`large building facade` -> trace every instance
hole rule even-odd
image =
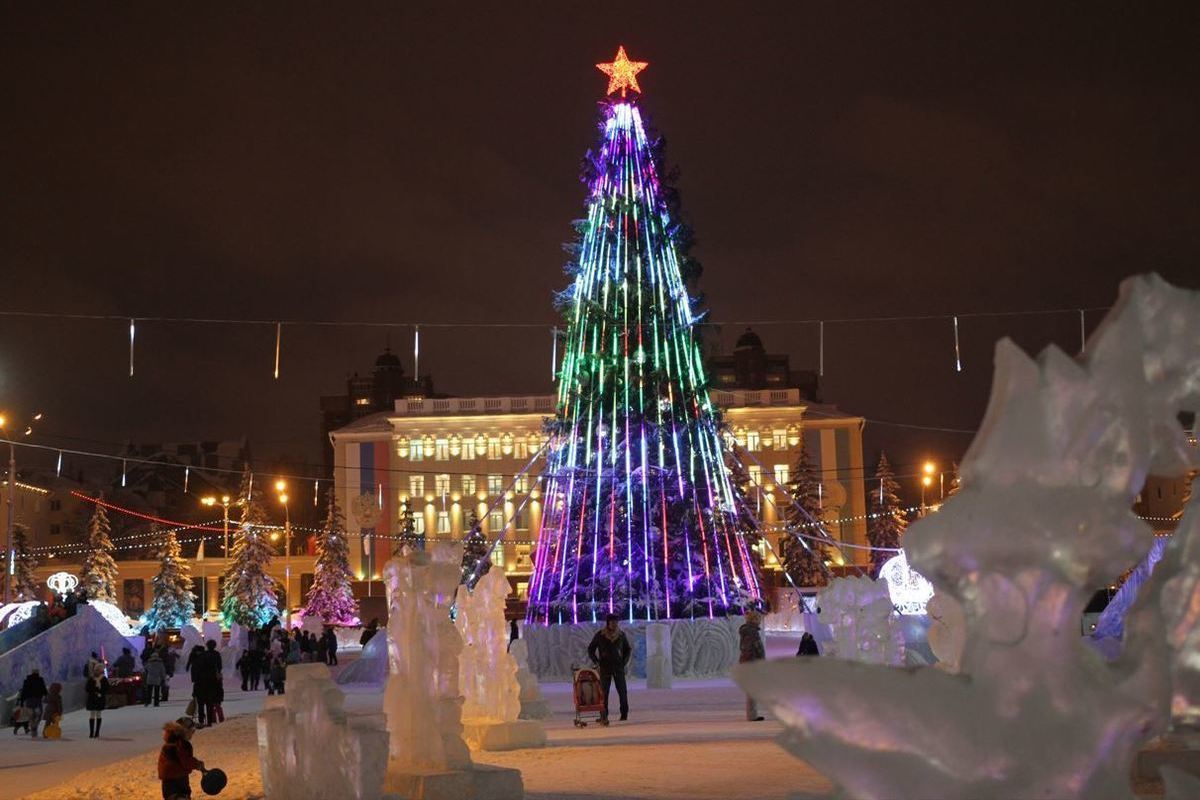
[[[554,414],[554,396],[537,396],[397,399],[393,411],[370,414],[330,434],[334,455],[334,479],[351,538],[352,566],[361,581],[378,580],[383,564],[400,544],[405,506],[413,513],[414,532],[429,541],[463,541],[475,516],[488,539],[499,541],[490,558],[509,575],[520,599],[524,599],[542,512],[545,421]],[[862,445],[863,418],[844,415],[832,407],[806,402],[799,388],[713,390],[713,399],[722,412],[729,434],[744,451],[751,480],[748,495],[769,538],[761,553],[769,572],[777,569],[776,551],[789,498],[781,487],[789,480],[802,440],[821,475],[827,530],[837,540],[856,545],[866,545],[865,505]],[[865,561],[862,550],[846,548],[845,560]]]

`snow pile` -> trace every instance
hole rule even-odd
[[[884,581],[877,581],[865,576],[837,578],[819,592],[817,604],[821,610],[818,616],[820,622],[829,626],[832,638],[822,645],[822,654],[834,658],[865,663],[899,665],[904,662],[905,651],[903,630],[896,620],[888,586]]]
[[[997,798],[1026,797],[1128,799],[1131,762],[1138,747],[1168,724],[1172,690],[1179,705],[1194,704],[1200,693],[1196,662],[1200,652],[1200,570],[1197,498],[1193,498],[1188,519],[1126,619],[1125,653],[1113,663],[1103,663],[1075,632],[1092,587],[1110,582],[1151,549],[1152,531],[1129,510],[1149,471],[1172,477],[1197,466],[1197,452],[1176,420],[1178,412],[1200,410],[1200,293],[1178,290],[1151,276],[1125,281],[1119,303],[1087,343],[1086,356],[1077,361],[1051,346],[1034,362],[1006,339],[997,346],[995,382],[987,416],[962,465],[962,488],[937,512],[916,523],[904,537],[907,559],[943,594],[962,604],[965,622],[960,676],[933,669],[900,670],[869,664],[838,664],[824,658],[746,665],[734,677],[790,728],[782,744],[829,776],[848,797]]]
[[[286,695],[270,697],[257,722],[259,763],[264,791],[271,800],[324,800],[329,797],[349,800],[374,800],[380,796],[387,765],[388,735],[383,714],[347,715],[344,709],[344,695],[332,681],[328,667],[323,664],[295,664],[288,668]]]

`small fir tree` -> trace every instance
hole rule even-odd
[[[418,535],[416,531],[415,516],[412,510],[410,501],[406,499],[402,502],[400,515],[399,526],[400,540],[394,544],[393,552],[395,553],[406,547],[410,549],[424,550],[425,542],[423,535]]]
[[[791,499],[785,517],[787,532],[781,541],[780,552],[783,569],[796,585],[802,587],[818,587],[828,585],[828,569],[825,564],[825,548],[816,540],[826,535],[822,526],[823,512],[821,505],[820,481],[802,438],[799,453],[787,486]]]
[[[472,588],[478,580],[490,570],[491,564],[489,556],[489,543],[482,531],[477,512],[473,508],[469,522],[469,530],[464,542],[464,550],[461,565],[461,574],[460,583]]]
[[[146,623],[152,633],[168,628],[180,628],[189,623],[195,613],[195,596],[191,589],[190,565],[181,556],[181,548],[174,530],[163,533],[160,549],[160,569],[152,579],[153,602],[146,616]],[[159,526],[155,525],[152,530],[157,532]]]
[[[106,601],[112,603],[116,602],[116,582],[119,571],[113,555],[114,546],[111,540],[111,529],[106,510],[102,505],[96,503],[88,525],[87,542],[88,547],[82,567],[82,580],[87,596],[91,600]],[[96,499],[103,500],[103,493]]]
[[[898,494],[899,487],[885,454],[881,453],[873,483],[869,490],[867,535],[869,544],[874,548],[885,548],[873,550],[871,557],[871,577],[878,577],[879,570],[886,561],[896,555],[894,548],[899,548],[907,523]]]
[[[260,627],[278,613],[278,602],[275,589],[275,581],[266,573],[275,550],[269,537],[260,490],[247,466],[244,471],[239,495],[244,501],[241,518],[223,588],[222,615],[227,625],[234,622],[251,627]]]
[[[38,562],[29,547],[26,526],[15,522],[13,532],[14,567],[13,586],[16,601],[22,602],[42,599],[42,591],[35,573]]]
[[[353,625],[358,615],[358,605],[354,599],[351,584],[353,577],[349,562],[349,551],[344,517],[337,503],[335,490],[332,486],[327,492],[327,514],[324,526],[316,538],[316,556],[313,581],[304,611],[305,616],[317,616],[326,624]]]

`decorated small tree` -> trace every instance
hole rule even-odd
[[[871,575],[876,578],[882,565],[896,554],[895,549],[901,547],[901,539],[907,526],[907,520],[904,514],[898,494],[899,487],[885,454],[881,453],[873,483],[868,487],[869,492],[867,535],[869,544],[874,548],[871,555]]]
[[[274,551],[267,529],[261,494],[247,465],[243,475],[240,497],[244,500],[241,518],[233,549],[231,560],[226,572],[223,589],[222,614],[226,624],[236,622],[244,626],[259,627],[267,622],[278,613],[278,602],[275,589],[275,581],[267,573]]]
[[[82,583],[89,599],[116,603],[116,582],[119,571],[113,555],[114,548],[110,534],[111,529],[106,510],[100,503],[95,503],[87,532],[87,548],[82,567]],[[99,500],[104,499],[101,494]]]
[[[403,548],[424,550],[424,535],[418,535],[416,531],[415,518],[410,501],[406,499],[402,502],[400,514],[399,527],[400,540],[394,544],[393,553],[399,552]]]
[[[16,601],[21,602],[41,599],[43,592],[35,573],[38,562],[29,547],[26,526],[15,522],[13,532],[14,567],[13,586]]]
[[[168,628],[181,628],[191,620],[195,613],[195,596],[191,589],[190,565],[181,556],[180,544],[174,531],[167,531],[162,536],[159,571],[152,579],[153,598],[151,607],[146,616],[146,624],[153,633]],[[153,529],[156,533],[159,526],[155,525]]]
[[[358,614],[358,606],[353,597],[351,582],[353,578],[349,562],[349,552],[344,517],[337,503],[334,486],[327,491],[327,516],[323,527],[316,537],[316,556],[313,581],[304,611],[305,616],[316,616],[327,624],[345,625],[354,624]]]
[[[794,584],[800,587],[819,587],[828,584],[828,570],[824,563],[825,550],[818,540],[826,535],[822,526],[823,513],[821,505],[820,480],[802,439],[800,450],[787,486],[791,501],[788,505],[785,517],[787,530],[780,544],[780,554],[783,568]]]
[[[472,588],[479,579],[489,571],[491,566],[489,542],[482,532],[478,515],[473,508],[469,521],[469,530],[464,540],[464,548],[461,566],[462,571],[460,583]]]

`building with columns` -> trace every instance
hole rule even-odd
[[[555,413],[554,395],[533,396],[396,399],[394,410],[367,415],[329,434],[334,452],[334,479],[350,532],[352,567],[361,581],[378,580],[383,564],[400,544],[401,519],[406,503],[413,512],[415,532],[430,541],[449,540],[459,543],[470,530],[471,514],[477,515],[486,536],[501,543],[492,551],[492,563],[505,569],[523,601],[540,521],[545,420]],[[752,483],[749,494],[772,546],[762,550],[769,571],[779,570],[772,549],[777,549],[788,498],[779,487],[787,482],[803,440],[821,476],[825,518],[832,537],[851,544],[866,545],[865,505],[862,442],[863,419],[805,400],[800,389],[784,387],[779,389],[714,389],[712,399],[721,409],[730,434],[745,451]],[[866,563],[865,551],[846,549],[846,559]]]

